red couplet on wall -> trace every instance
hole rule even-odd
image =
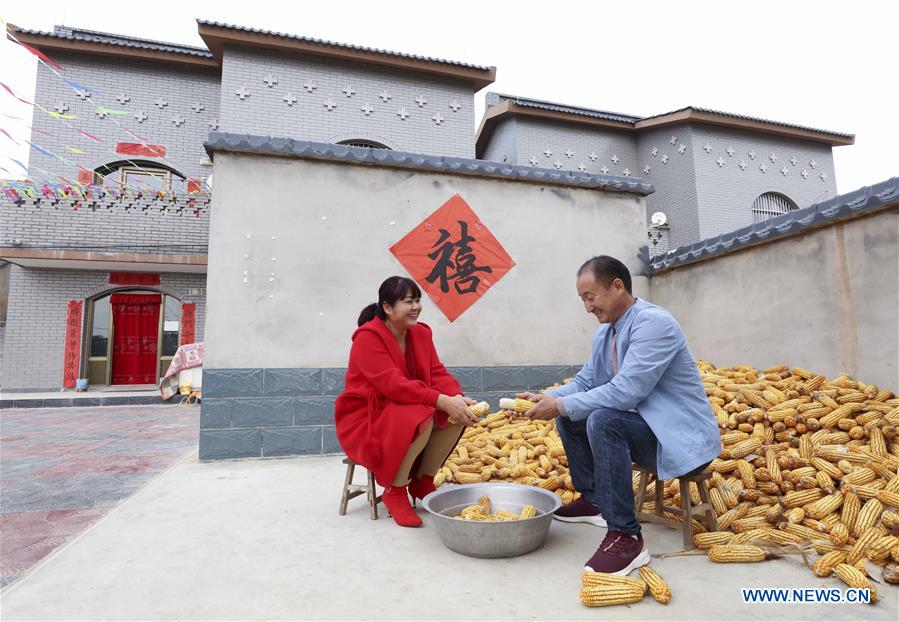
[[[109,272],[109,284],[114,285],[131,285],[160,286],[160,275],[152,273]]]
[[[125,155],[155,157],[165,157],[166,153],[166,147],[161,145],[153,145],[137,143],[117,143],[115,148],[117,153]]]
[[[83,307],[83,301],[73,300],[67,303],[67,312],[65,340],[63,388],[75,388],[79,372],[80,347],[81,335],[81,326]]]
[[[508,272],[516,264],[503,247],[462,197],[457,193],[389,249],[397,259],[451,322],[458,318]]]
[[[182,306],[181,329],[181,336],[180,345],[190,344],[195,342],[195,303],[183,303]]]
[[[79,166],[77,173],[78,184],[85,185],[89,185],[93,184],[94,180],[94,171]]]

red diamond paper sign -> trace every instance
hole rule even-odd
[[[463,198],[456,194],[389,249],[396,258],[451,322],[458,318],[508,272],[516,264]]]

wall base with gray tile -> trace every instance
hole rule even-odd
[[[203,398],[201,408],[199,454],[200,460],[210,460],[332,454],[342,453],[335,432],[333,411],[336,398],[343,390],[346,368],[270,368],[208,369],[203,372]],[[448,370],[459,380],[466,395],[478,400],[486,400],[494,407],[498,407],[498,400],[520,390],[539,390],[576,374],[581,366],[548,365],[544,366],[498,366],[452,367]]]

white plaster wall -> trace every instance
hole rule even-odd
[[[637,252],[645,242],[645,200],[632,195],[548,185],[300,159],[224,153],[215,156],[216,189],[211,224],[208,278],[207,367],[345,367],[355,321],[362,307],[375,300],[380,282],[389,275],[407,273],[387,249],[452,196],[459,192],[518,264],[452,325],[427,297],[422,320],[432,325],[441,357],[447,365],[566,364],[587,359],[596,320],[585,313],[575,290],[575,272],[584,260],[595,254],[609,254],[624,261],[635,276],[635,294],[647,296],[648,286]]]
[[[899,210],[894,209],[839,223],[799,236],[773,242],[655,275],[652,279],[652,301],[670,310],[682,325],[693,355],[721,366],[740,364],[763,368],[783,363],[797,366],[832,377],[844,371],[859,380],[898,392],[899,326]]]

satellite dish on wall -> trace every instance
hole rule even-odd
[[[651,223],[655,226],[662,226],[668,224],[668,219],[667,215],[663,212],[659,212],[652,213],[651,219]]]

